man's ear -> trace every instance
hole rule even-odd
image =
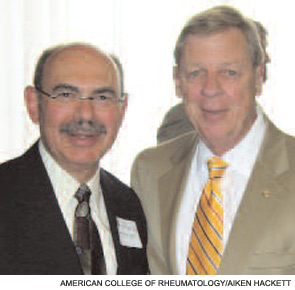
[[[32,121],[37,124],[40,120],[39,111],[39,98],[38,93],[35,88],[31,86],[27,86],[25,89],[24,94],[25,101],[28,112]]]
[[[126,111],[128,104],[128,94],[126,93],[124,93],[124,98],[121,102],[121,117],[122,121],[124,120]]]
[[[125,97],[123,103],[123,113],[125,117],[126,110],[128,106],[128,95],[126,92]]]
[[[256,69],[256,73],[255,86],[255,95],[257,96],[261,95],[262,91],[262,87],[263,83],[264,75],[265,66],[262,64],[263,65],[259,65]]]
[[[174,66],[173,69],[173,77],[175,84],[175,90],[176,94],[178,97],[182,97],[183,93],[182,95],[181,83],[179,73],[179,68],[178,66]]]

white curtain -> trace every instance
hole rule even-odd
[[[211,1],[207,0],[177,0],[171,1],[153,0],[0,0],[0,34],[2,42],[0,48],[0,79],[1,101],[0,112],[1,116],[0,129],[1,140],[0,145],[0,162],[17,156],[30,146],[38,136],[38,128],[31,123],[27,115],[23,100],[23,90],[26,85],[31,84],[35,64],[43,49],[61,43],[80,41],[88,42],[119,56],[124,66],[126,91],[130,94],[129,104],[125,119],[117,140],[112,149],[102,161],[102,165],[128,184],[129,174],[133,159],[140,150],[156,144],[156,131],[165,113],[171,106],[179,101],[175,96],[172,74],[174,44],[181,29],[189,17],[202,10],[217,4],[228,4],[238,8],[246,15],[262,22],[269,31],[269,50],[272,62],[269,68],[269,78],[260,101],[266,112],[280,128],[291,134],[295,134],[295,124],[293,82],[293,66],[295,68],[293,30],[294,24],[292,1],[244,0]]]

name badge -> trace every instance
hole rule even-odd
[[[127,220],[117,217],[117,221],[118,227],[119,236],[120,244],[124,246],[129,247],[142,248],[142,244],[137,228],[136,222],[134,221]]]

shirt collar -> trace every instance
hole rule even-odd
[[[227,162],[232,169],[240,172],[245,175],[251,170],[258,154],[265,134],[266,126],[263,116],[262,109],[257,104],[257,117],[252,126],[248,132],[240,142],[233,148],[227,152],[222,156],[222,159]],[[202,140],[199,141],[197,152],[197,164],[203,168],[203,170],[205,165],[207,171],[207,160],[215,155],[205,144]]]
[[[78,181],[59,165],[50,154],[45,147],[42,141],[40,139],[39,144],[39,148],[40,154],[46,169],[52,185],[55,193],[59,201],[60,202],[67,203],[71,200],[81,184]],[[99,173],[99,167],[96,172],[92,178],[87,182],[87,185],[90,189],[92,193],[91,198],[92,199],[98,198],[99,190],[99,180],[100,182]]]

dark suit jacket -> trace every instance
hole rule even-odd
[[[39,152],[37,143],[21,157],[8,161],[0,166],[0,274],[82,274],[82,270],[70,235],[68,231]],[[147,240],[146,223],[140,202],[133,191],[105,170],[101,169],[100,176],[102,190],[104,197],[115,248],[118,266],[117,274],[146,274],[148,270],[146,255],[146,246]],[[143,249],[121,246],[119,239],[116,217],[135,221],[143,245]]]

